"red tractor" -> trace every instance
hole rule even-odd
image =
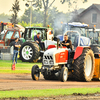
[[[58,79],[64,82],[67,81],[67,78],[74,78],[75,80],[82,81],[90,81],[94,78],[99,79],[100,77],[100,51],[98,51],[97,48],[98,50],[98,46],[94,46],[93,50],[91,47],[92,46],[89,38],[81,36],[78,31],[66,31],[68,32],[64,33],[68,35],[70,40],[72,41],[73,49],[70,54],[70,59],[68,59],[68,49],[64,47],[61,46],[57,48],[54,46],[50,46],[50,48],[44,52],[42,66],[40,70],[38,65],[34,65],[32,68],[31,75],[33,80],[38,80],[40,75],[40,72],[45,77],[43,78],[47,80],[52,79]],[[94,49],[97,51],[97,52],[94,53]]]

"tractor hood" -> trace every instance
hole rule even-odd
[[[53,48],[46,50],[44,53],[44,55],[51,55],[62,52],[66,52],[64,51],[69,49],[65,48],[57,48],[59,49],[55,48]]]
[[[47,50],[44,52],[44,56],[45,54],[48,55],[46,54],[50,55],[54,55],[52,54],[57,51],[57,48],[52,48]]]
[[[46,65],[54,65],[63,64],[67,63],[68,57],[68,49],[66,48],[57,48],[59,49],[55,48],[50,48],[52,49],[49,49],[44,52],[43,59],[43,64]]]

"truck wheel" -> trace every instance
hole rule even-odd
[[[33,60],[37,60],[40,54],[39,48],[37,44],[30,42],[24,42],[21,47],[20,50],[20,59],[24,62],[33,62]]]
[[[68,77],[68,71],[67,67],[62,67],[61,72],[60,79],[62,82],[66,82]]]
[[[75,60],[73,66],[74,70],[73,75],[74,73],[74,77],[76,80],[83,81],[91,81],[93,77],[94,71],[94,66],[95,68],[94,63],[95,63],[93,51],[90,49],[84,49],[82,55]]]
[[[38,65],[35,65],[32,67],[31,74],[33,80],[38,80],[40,75],[39,69]]]

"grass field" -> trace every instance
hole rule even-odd
[[[96,93],[100,93],[100,88],[69,88],[67,89],[47,89],[43,90],[45,89],[41,90],[23,90],[9,91],[0,91],[0,98],[8,98],[12,97],[12,98],[27,97],[45,97],[56,96],[60,96],[58,95],[62,96],[65,95],[63,96],[67,95],[71,95],[75,93],[88,94],[86,93],[91,94]]]
[[[16,67],[14,71],[11,70],[11,67],[12,61],[0,60],[0,73],[30,73],[31,71],[32,66],[36,64],[37,64],[40,68],[42,64],[40,63],[35,63],[23,62],[20,60],[18,60],[18,64],[17,62]]]

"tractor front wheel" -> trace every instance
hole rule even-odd
[[[37,65],[35,65],[32,67],[31,74],[33,80],[38,80],[40,75],[39,68],[39,66]]]
[[[62,82],[66,82],[68,77],[68,71],[67,67],[62,67],[61,72],[60,79]]]

